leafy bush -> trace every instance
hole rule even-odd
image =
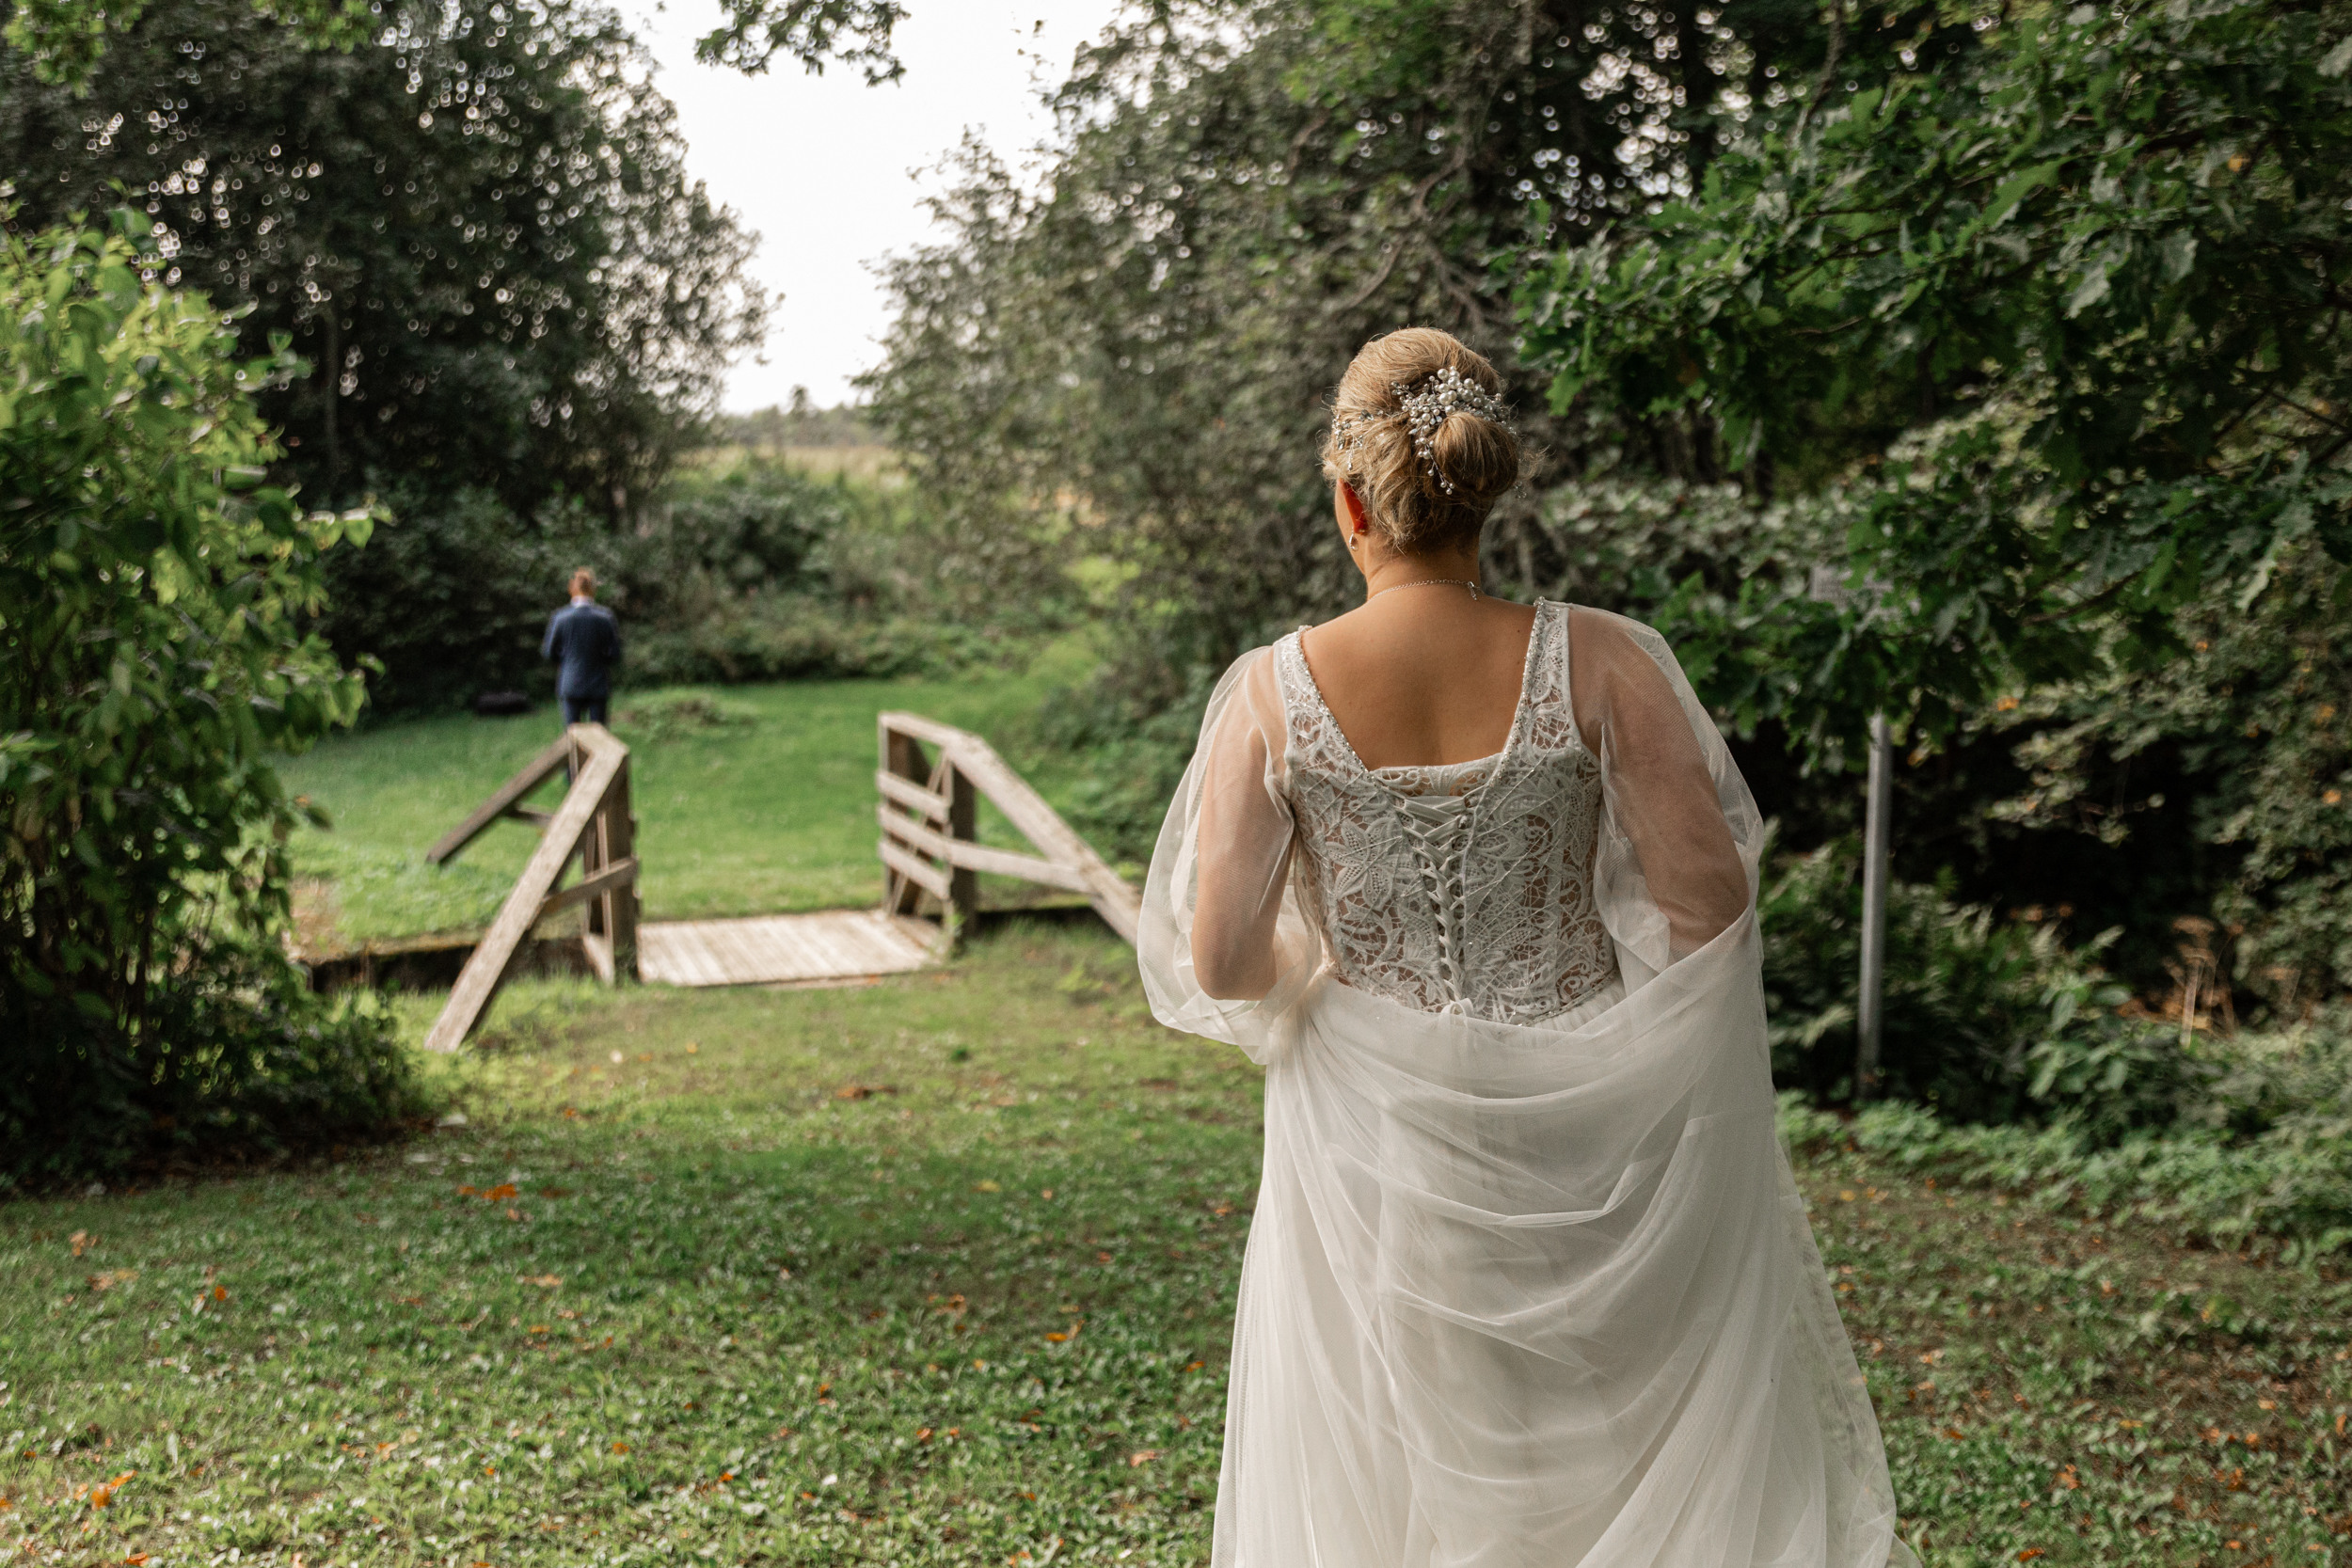
[[[858,614],[828,599],[807,594],[782,594],[721,605],[688,626],[664,625],[633,636],[625,668],[631,683],[653,685],[895,675],[952,671],[982,661],[999,649],[983,631],[920,616]]]
[[[2143,858],[2188,864],[2201,874],[2204,909],[2223,925],[2229,976],[2283,1022],[2317,998],[2352,989],[2352,576],[2309,540],[2280,550],[2258,594],[2209,589],[2176,618],[2183,653],[2157,671],[2055,685],[2030,696],[1988,726],[2007,733],[2029,770],[2025,790],[1993,808],[2001,818],[2057,836],[2114,846]]]
[[[604,566],[596,551],[613,536],[577,509],[553,505],[532,517],[518,517],[491,491],[470,487],[444,495],[397,482],[381,491],[385,515],[366,551],[342,553],[327,563],[330,599],[318,626],[323,636],[346,658],[373,658],[383,666],[370,694],[377,710],[460,703],[485,689],[552,689],[552,673],[542,665],[538,651],[548,614],[563,603],[567,575],[578,565]]]
[[[2178,1047],[2177,1037],[2116,1012],[2131,996],[2091,963],[2107,938],[2070,952],[2056,927],[1996,921],[1989,910],[1955,905],[1946,885],[1896,883],[1890,888],[1882,1042],[1883,1090],[1957,1120],[2005,1122],[2074,1115],[2086,1134],[2111,1143],[2135,1128],[2170,1123],[2182,1093],[2203,1070]],[[1782,864],[1758,901],[1765,943],[1765,977],[1776,1081],[1820,1101],[1851,1098],[1857,1036],[1853,1001],[1861,934],[1859,856],[1854,840],[1843,839]]]
[[[0,1186],[35,1185],[183,1157],[260,1156],[380,1136],[424,1111],[428,1102],[399,1042],[392,1016],[371,991],[326,1002],[313,994],[274,940],[193,940],[182,952],[180,972],[151,990],[135,1037],[118,1022],[27,991],[0,1001],[0,1030],[26,1043],[26,1060],[0,1085]]]
[[[2342,1098],[2289,1115],[2249,1137],[2201,1125],[2144,1130],[2109,1144],[2071,1118],[2042,1126],[1960,1124],[1920,1105],[1895,1102],[1876,1104],[1849,1118],[1816,1107],[1793,1090],[1781,1096],[1781,1130],[1793,1148],[1816,1156],[1845,1148],[1862,1157],[1950,1182],[2019,1192],[2042,1206],[2101,1218],[2128,1214],[2170,1229],[2184,1242],[2281,1251],[2292,1259],[2322,1257],[2352,1249],[2352,1111]]]
[[[560,502],[524,518],[482,488],[442,495],[404,483],[386,488],[387,519],[368,551],[331,562],[333,600],[322,630],[345,657],[373,656],[386,666],[373,694],[379,708],[450,705],[488,689],[552,691],[553,671],[538,654],[547,616],[562,603],[569,573],[583,564],[597,573],[600,597],[623,619],[625,684],[642,686],[910,673],[961,668],[993,656],[1009,635],[1056,621],[1057,592],[1051,586],[992,617],[969,619],[936,614],[925,572],[927,518],[881,487],[812,478],[778,462],[754,457],[723,468],[691,468],[674,477],[654,515],[639,531],[617,531],[580,505]]]
[[[1020,743],[1041,753],[1083,756],[1086,764],[1078,781],[1064,793],[1062,814],[1072,826],[1113,863],[1148,864],[1168,809],[1195,748],[1209,696],[1221,671],[1199,665],[1190,672],[1180,699],[1155,709],[1127,694],[1118,682],[1103,678],[1057,694],[1038,713]]]
[[[310,1000],[276,937],[287,909],[286,835],[308,809],[283,793],[268,756],[305,746],[357,714],[363,688],[300,623],[323,602],[322,559],[341,541],[366,539],[368,516],[302,515],[285,492],[258,483],[275,450],[250,402],[254,388],[299,367],[285,357],[239,363],[230,328],[200,297],[154,285],[161,259],[135,248],[145,225],[122,217],[116,234],[61,229],[0,246],[0,1034],[14,1059],[0,1094],[0,1181],[111,1166],[164,1141],[356,1133],[400,1111],[408,1093],[396,1046],[382,1021]]]

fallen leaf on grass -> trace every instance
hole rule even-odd
[[[517,1276],[521,1282],[548,1289],[559,1287],[563,1282],[562,1276],[550,1274],[533,1276],[524,1275]]]
[[[132,1568],[137,1568],[149,1561],[149,1554],[143,1553],[134,1553],[128,1555],[121,1560]]]
[[[78,1259],[98,1244],[98,1238],[85,1231],[76,1230],[69,1239],[73,1258]]]
[[[88,1276],[87,1283],[95,1291],[103,1292],[118,1284],[126,1284],[137,1278],[138,1271],[135,1269],[102,1272]]]
[[[995,1193],[1001,1191],[1000,1184],[993,1180],[983,1180],[974,1184],[974,1191],[983,1193]]]
[[[1150,1449],[1136,1450],[1128,1457],[1129,1467],[1139,1467],[1158,1457],[1161,1450]]]
[[[898,1092],[894,1085],[865,1085],[852,1082],[834,1091],[836,1100],[856,1101],[882,1095],[895,1095]]]
[[[135,1470],[119,1473],[106,1481],[90,1487],[87,1494],[89,1504],[95,1510],[102,1510],[109,1507],[116,1492],[138,1472]]]
[[[456,1189],[459,1195],[478,1197],[486,1202],[502,1202],[518,1196],[518,1188],[513,1182],[504,1182],[490,1188],[483,1189],[469,1185],[461,1185]]]

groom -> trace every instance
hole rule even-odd
[[[611,689],[611,670],[620,659],[621,646],[616,619],[609,610],[594,601],[596,580],[593,572],[581,567],[570,578],[570,604],[551,616],[543,641],[543,658],[561,660],[557,690],[566,726],[581,721],[605,723]]]

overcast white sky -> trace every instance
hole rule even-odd
[[[677,107],[691,173],[762,238],[751,270],[778,298],[764,353],[734,367],[723,402],[731,412],[787,402],[794,385],[805,385],[820,405],[850,399],[849,378],[873,364],[887,319],[884,300],[866,263],[885,253],[909,249],[931,232],[911,173],[936,164],[970,126],[1012,160],[1051,128],[1035,103],[1038,56],[1058,83],[1077,45],[1097,34],[1118,10],[1117,0],[916,0],[897,41],[907,73],[896,84],[868,88],[860,71],[834,66],[819,78],[787,61],[758,78],[693,62],[692,41],[718,23],[715,0],[624,0],[624,9],[662,68],[658,82]]]

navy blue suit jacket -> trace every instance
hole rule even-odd
[[[543,658],[560,660],[557,694],[563,700],[605,700],[611,696],[611,671],[621,657],[621,642],[615,617],[600,604],[572,604],[553,613],[543,641]]]

